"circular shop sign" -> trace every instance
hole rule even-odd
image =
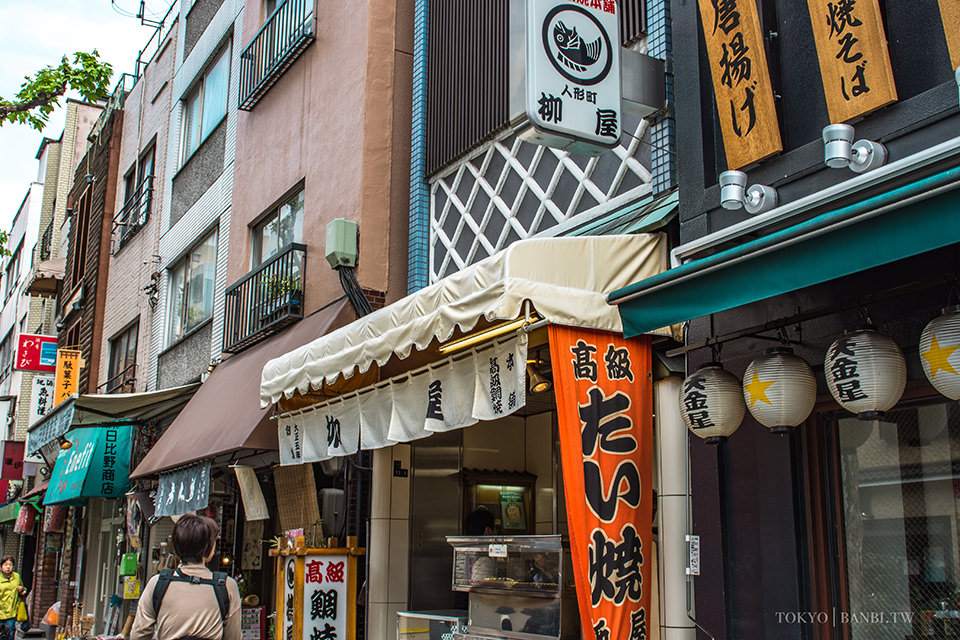
[[[577,84],[588,86],[598,84],[606,78],[610,71],[613,59],[611,44],[608,35],[597,18],[585,8],[575,5],[561,5],[555,7],[548,12],[544,20],[542,30],[542,42],[548,58],[556,70],[565,78]]]

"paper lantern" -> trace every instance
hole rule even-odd
[[[919,345],[920,360],[926,377],[938,392],[953,400],[960,400],[960,306],[953,306],[944,309],[942,314],[930,322],[922,332]]]
[[[871,328],[846,333],[835,341],[827,351],[824,367],[824,373],[829,391],[840,405],[861,419],[874,419],[880,417],[897,403],[902,395],[906,382],[906,364],[903,354],[894,341]]]
[[[809,365],[788,348],[781,347],[769,350],[749,364],[744,375],[742,393],[748,409],[755,419],[774,433],[787,433],[807,419],[813,408],[816,398],[816,379]]]
[[[734,375],[724,370],[719,363],[708,363],[686,378],[682,384],[679,396],[679,406],[683,421],[690,431],[710,444],[718,444],[735,431],[740,425],[745,414],[745,409],[739,381]]]

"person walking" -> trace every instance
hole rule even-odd
[[[20,599],[24,597],[27,591],[22,582],[20,575],[14,571],[14,557],[7,555],[0,558],[0,640],[13,640],[16,630],[17,612]]]
[[[174,526],[172,537],[174,550],[183,564],[174,571],[164,571],[149,580],[140,597],[129,640],[150,640],[156,635],[157,640],[241,640],[241,601],[236,581],[220,572],[214,573],[204,566],[213,557],[219,530],[215,521],[208,517],[189,514],[181,517]]]

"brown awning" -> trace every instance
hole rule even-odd
[[[32,270],[28,276],[28,283],[25,292],[31,295],[43,297],[55,297],[57,293],[57,284],[64,278],[66,258],[55,258],[38,263]]]
[[[267,361],[289,352],[355,319],[355,314],[344,298],[318,311],[264,342],[223,361],[211,374],[130,476],[134,478],[156,475],[160,472],[242,449],[276,451],[278,447],[276,422],[269,420],[270,408],[261,408],[259,393],[262,370]]]

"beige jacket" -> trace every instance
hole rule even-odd
[[[188,636],[203,638],[210,640],[241,640],[241,603],[237,583],[231,578],[226,579],[229,598],[228,615],[222,625],[214,588],[208,584],[197,585],[183,582],[171,581],[162,601],[159,618],[154,610],[152,599],[158,576],[154,576],[148,582],[141,595],[129,640],[151,640],[156,630],[157,640],[174,640]],[[180,567],[184,575],[209,578],[213,575],[205,566],[197,564],[185,564]]]

